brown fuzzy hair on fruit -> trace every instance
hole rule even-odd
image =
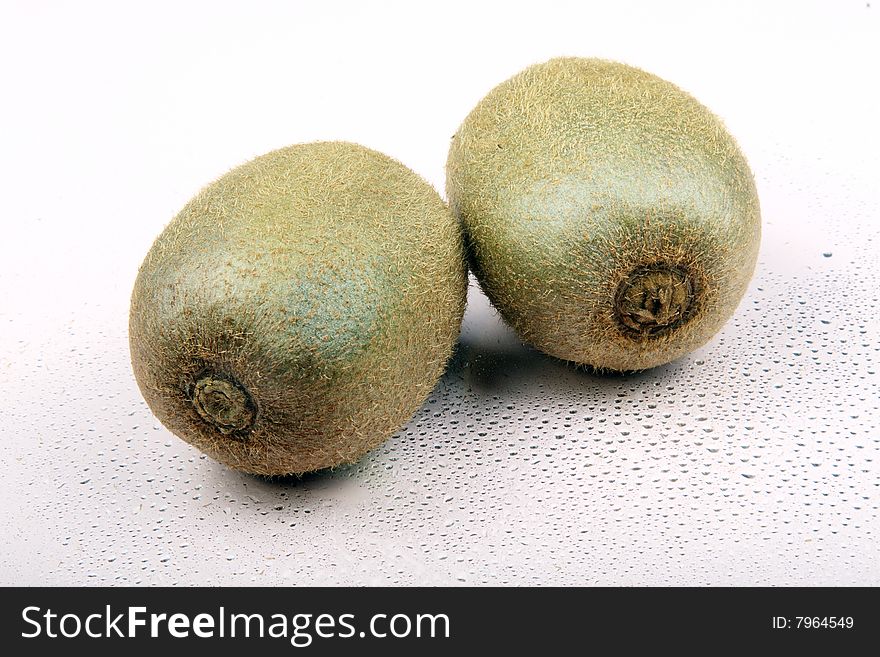
[[[465,225],[471,267],[494,306],[525,340],[550,355],[601,369],[638,370],[668,363],[709,341],[733,313],[747,287],[756,262],[760,238],[760,210],[753,176],[740,150],[719,119],[687,93],[665,80],[627,65],[595,59],[559,58],[528,68],[492,90],[465,119],[452,141],[447,164],[447,192],[451,207]]]
[[[442,373],[456,341],[465,304],[467,280],[461,227],[433,188],[405,166],[375,151],[347,142],[323,142],[288,147],[266,154],[227,173],[193,198],[157,238],[141,267],[132,294],[129,331],[132,363],[138,385],[151,410],[170,431],[228,466],[261,475],[298,474],[353,462],[397,431],[422,403]]]

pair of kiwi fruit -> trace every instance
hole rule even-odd
[[[420,406],[441,375],[456,343],[465,306],[468,264],[494,306],[523,339],[548,354],[601,370],[639,370],[669,362],[704,344],[733,313],[752,275],[760,238],[760,211],[753,177],[740,150],[719,119],[695,99],[667,81],[626,65],[596,59],[560,58],[530,67],[495,88],[471,111],[453,138],[447,164],[448,207],[430,185],[397,161],[361,146],[340,142],[301,144],[271,152],[227,173],[193,198],[158,237],[139,270],[130,307],[130,348],[135,378],[151,410],[171,432],[229,466],[260,475],[299,474],[353,462],[397,431]]]

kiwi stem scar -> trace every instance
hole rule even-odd
[[[619,285],[615,298],[615,314],[623,330],[632,336],[645,338],[665,333],[681,325],[693,315],[695,296],[694,285],[686,270],[679,267],[658,263],[656,264],[638,267]]]
[[[224,435],[239,433],[249,430],[253,424],[255,417],[254,405],[246,389],[235,379],[213,375],[205,375],[198,379],[193,388],[192,403],[200,417],[212,425]]]

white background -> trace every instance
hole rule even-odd
[[[273,584],[880,584],[878,322],[880,8],[863,1],[812,3],[471,2],[5,3],[0,10],[0,464],[0,584],[124,583]],[[559,55],[600,56],[643,67],[689,90],[722,117],[752,163],[762,202],[765,235],[755,279],[736,316],[709,345],[672,365],[634,376],[595,377],[530,351],[505,329],[474,287],[458,354],[431,398],[403,432],[353,467],[300,480],[268,482],[231,471],[207,459],[159,426],[139,395],[129,368],[126,330],[129,295],[137,267],[161,228],[201,186],[253,156],[295,142],[338,138],[363,143],[407,163],[442,192],[448,140],[469,110],[490,88],[527,65]]]

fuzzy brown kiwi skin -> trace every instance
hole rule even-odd
[[[561,58],[531,67],[493,89],[467,117],[452,140],[447,166],[447,192],[451,207],[465,227],[471,266],[486,294],[508,323],[528,342],[551,355],[601,370],[639,370],[667,363],[690,352],[709,340],[733,313],[752,277],[760,240],[760,209],[752,174],[740,150],[719,119],[689,95],[660,78],[623,64],[593,59]]]
[[[180,212],[157,239],[140,268],[132,296],[129,333],[133,372],[143,395],[154,414],[170,431],[226,465],[258,475],[300,474],[353,462],[399,430],[423,401],[443,371],[458,336],[467,287],[461,227],[433,188],[400,163],[369,149],[342,141],[297,145],[269,153],[233,170],[204,189]]]
[[[700,291],[691,273],[674,265],[663,262],[657,262],[636,268],[618,287],[614,302],[616,317],[622,331],[628,331],[634,339],[649,339],[674,330],[688,321],[698,310]]]

